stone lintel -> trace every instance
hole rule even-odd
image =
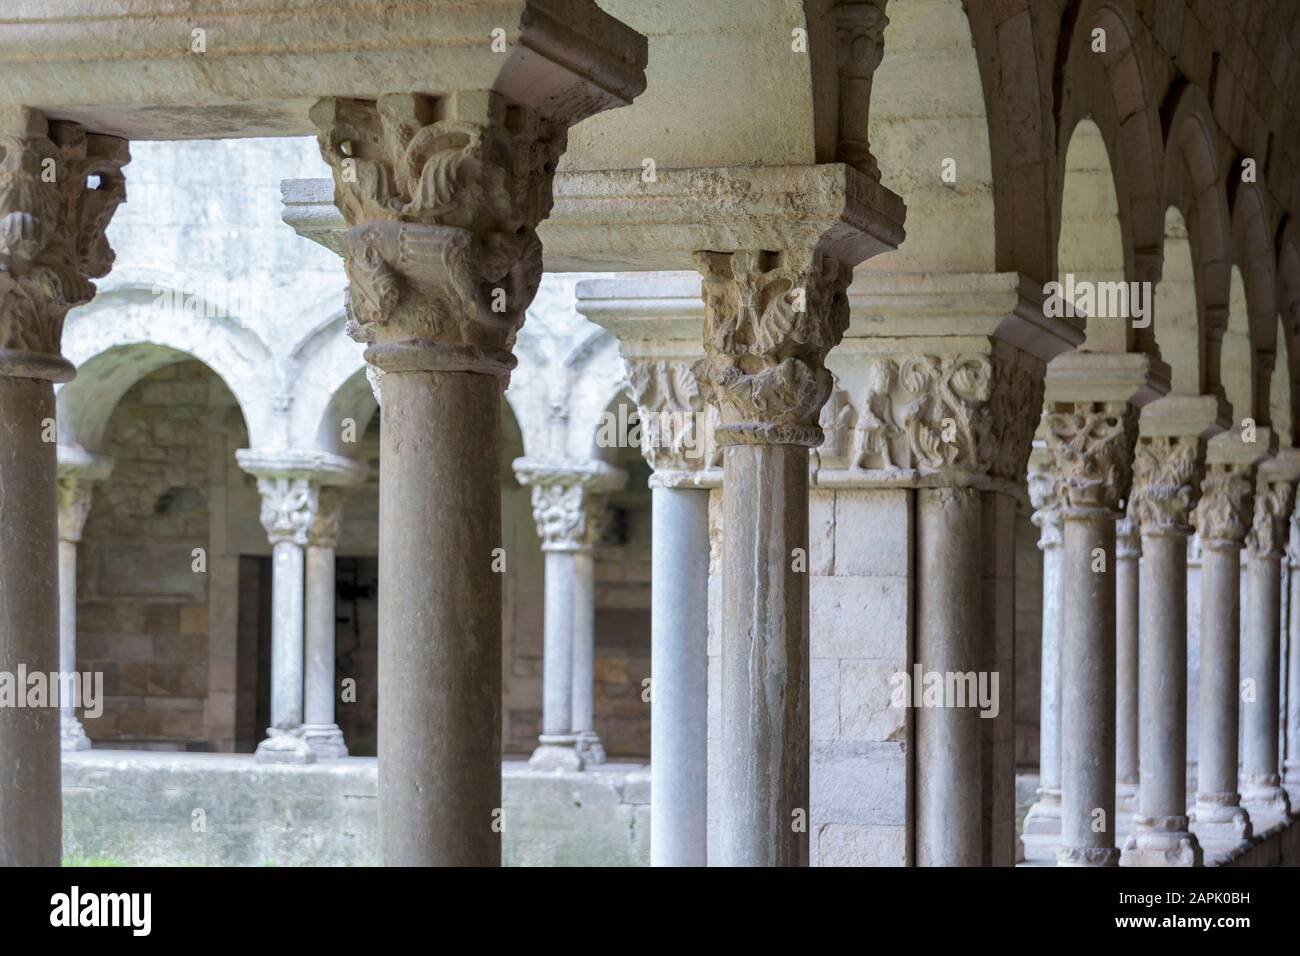
[[[1080,402],[1105,403],[1127,403],[1140,408],[1168,393],[1170,385],[1168,365],[1144,353],[1097,352],[1076,349],[1058,356],[1048,364],[1045,396],[1047,403]]]
[[[93,131],[144,140],[306,135],[314,132],[306,111],[325,95],[372,99],[393,91],[495,90],[519,105],[534,107],[547,118],[567,126],[597,112],[630,103],[645,87],[647,39],[587,0],[494,0],[490,4],[413,0],[387,5],[379,17],[371,0],[286,0],[276,5],[260,0],[133,0],[127,17],[119,7],[96,0],[64,0],[58,3],[22,3],[6,13],[0,31],[0,102],[23,103],[57,118],[78,121]],[[493,49],[494,34],[504,52]]]
[[[529,486],[564,485],[575,485],[594,492],[609,492],[621,490],[625,486],[628,476],[625,471],[599,459],[581,460],[539,456],[535,457],[521,457],[511,464],[519,483]]]
[[[57,448],[58,466],[58,473],[60,480],[72,480],[94,482],[107,480],[111,475],[115,462],[112,457],[91,452],[78,445],[59,444]]]
[[[368,465],[326,451],[283,449],[241,449],[236,451],[237,462],[244,471],[259,478],[277,478],[305,480],[326,486],[350,487],[364,483],[370,473]]]
[[[1142,408],[1139,419],[1140,438],[1198,438],[1208,440],[1231,427],[1231,406],[1220,396],[1205,395],[1197,396],[1167,395],[1148,404]]]
[[[555,201],[549,217],[538,225],[548,272],[695,272],[695,251],[810,249],[814,244],[849,265],[894,248],[903,240],[904,207],[900,198],[844,163],[806,166],[658,169],[655,183],[642,182],[640,169],[555,174],[553,186]],[[283,220],[304,236],[342,255],[346,224],[334,205],[334,187],[330,179],[282,181]]]
[[[1248,469],[1260,463],[1275,453],[1277,448],[1277,436],[1270,428],[1256,428],[1255,442],[1244,442],[1241,430],[1235,428],[1216,435],[1207,442],[1206,466],[1229,466],[1241,470]]]

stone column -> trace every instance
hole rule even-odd
[[[1283,770],[1283,787],[1287,791],[1289,803],[1293,808],[1300,805],[1300,506],[1291,516],[1286,556],[1289,565],[1288,640],[1285,723],[1285,740]]]
[[[31,109],[4,107],[0,109],[0,231],[4,237],[0,271],[0,463],[0,672],[54,673],[60,667],[59,616],[58,496],[54,384],[72,379],[76,371],[60,354],[62,325],[68,310],[91,300],[96,290],[90,280],[107,274],[114,258],[104,232],[125,191],[122,168],[130,159],[125,140],[88,134],[75,123],[51,122]],[[50,707],[0,707],[0,751],[5,769],[0,775],[0,866],[58,866],[61,853],[60,714]]]
[[[1170,396],[1145,406],[1141,418],[1142,433],[1137,446],[1131,508],[1142,534],[1140,717],[1141,778],[1138,807],[1133,819],[1133,830],[1125,842],[1121,863],[1126,866],[1197,866],[1203,863],[1202,849],[1189,828],[1186,787],[1187,669],[1187,546],[1192,530],[1191,515],[1198,499],[1204,469],[1205,441],[1227,424],[1228,412],[1215,397]]]
[[[348,226],[342,245],[349,282],[349,333],[367,344],[366,361],[383,371],[380,519],[379,808],[381,859],[388,865],[500,865],[501,797],[501,573],[508,564],[501,548],[500,395],[516,362],[510,350],[542,275],[542,250],[535,228],[551,209],[551,180],[564,147],[567,125],[635,96],[641,71],[632,68],[623,100],[554,65],[559,84],[513,82],[508,94],[494,90],[495,75],[515,57],[494,55],[485,46],[482,56],[465,54],[484,83],[434,96],[396,92],[372,101],[325,98],[310,110],[324,158],[333,170],[336,203]],[[612,19],[600,37],[614,45],[634,39]],[[541,74],[550,68],[549,48],[530,52]],[[586,40],[581,63],[600,50]]]
[[[304,710],[302,737],[317,758],[340,758],[348,755],[343,735],[335,720],[336,596],[336,570],[335,553],[341,528],[344,491],[339,487],[324,485],[316,490],[318,508],[307,535],[306,576]]]
[[[1040,688],[1039,779],[1038,798],[1030,808],[1024,820],[1023,839],[1026,861],[1055,861],[1061,833],[1060,720],[1060,641],[1063,624],[1061,595],[1062,525],[1055,481],[1045,443],[1036,442],[1030,461],[1028,488],[1034,511],[1032,521],[1040,530],[1038,546],[1043,556],[1041,671]]]
[[[543,730],[529,764],[538,770],[578,770],[604,761],[604,752],[592,723],[594,655],[594,545],[599,536],[607,494],[624,486],[627,474],[601,461],[576,462],[559,459],[520,459],[513,464],[518,481],[532,488],[533,511],[545,556],[545,607],[543,677]]]
[[[1242,442],[1236,435],[1226,434],[1209,441],[1201,499],[1192,518],[1202,545],[1197,785],[1196,802],[1190,813],[1191,827],[1209,860],[1250,840],[1253,831],[1248,813],[1242,806],[1238,789],[1239,641],[1240,552],[1246,538],[1253,497],[1252,471],[1255,463],[1268,448],[1267,436],[1259,446]]]
[[[703,393],[720,414],[715,440],[723,447],[723,586],[721,651],[722,775],[721,863],[727,866],[804,866],[808,865],[809,753],[809,706],[808,449],[821,444],[820,411],[831,391],[831,374],[824,364],[827,352],[839,341],[848,324],[847,288],[852,267],[814,247],[775,252],[698,253],[705,307],[704,359],[695,368]]]
[[[112,469],[112,460],[102,456],[92,455],[80,449],[60,445],[58,450],[59,468],[59,671],[69,675],[77,672],[76,640],[77,636],[77,571],[78,547],[91,507],[94,482],[107,479]],[[64,751],[90,750],[91,742],[76,715],[77,701],[60,697],[60,745]]]
[[[261,520],[272,548],[271,725],[256,750],[257,761],[280,763],[310,763],[315,761],[315,754],[302,737],[304,661],[304,553],[310,528],[319,506],[317,489],[305,478],[279,475],[258,475],[258,488],[262,497]]]
[[[1241,786],[1242,806],[1247,810],[1257,832],[1287,820],[1290,813],[1289,798],[1279,775],[1280,625],[1281,598],[1280,566],[1295,495],[1294,485],[1299,463],[1292,452],[1287,458],[1268,459],[1260,465],[1252,528],[1247,538],[1249,612],[1242,635]]]
[[[626,358],[630,393],[638,407],[643,455],[654,470],[652,477],[651,738],[651,817],[650,850],[652,866],[704,866],[707,862],[707,717],[708,665],[709,483],[703,479],[711,449],[707,447],[703,400],[688,361]]]
[[[1116,866],[1120,854],[1115,845],[1115,693],[1116,681],[1115,528],[1120,504],[1130,490],[1133,447],[1137,433],[1135,402],[1149,400],[1156,364],[1145,354],[1070,352],[1049,364],[1047,383],[1047,446],[1052,455],[1063,516],[1063,589],[1064,621],[1061,658],[1062,688],[1062,838],[1057,865],[1078,866]]]
[[[1116,540],[1117,673],[1116,704],[1116,798],[1117,832],[1124,832],[1131,824],[1131,817],[1136,808],[1139,783],[1139,672],[1140,572],[1142,552],[1138,523],[1132,516],[1132,501],[1130,497],[1125,517],[1117,521]]]

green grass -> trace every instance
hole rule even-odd
[[[105,857],[67,857],[62,860],[62,867],[123,867],[129,865],[121,860]]]

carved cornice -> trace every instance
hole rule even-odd
[[[1206,475],[1202,485],[1201,498],[1193,514],[1193,522],[1203,548],[1241,548],[1248,532],[1254,491],[1251,479],[1252,467],[1235,464],[1210,462],[1206,466]]]
[[[1203,441],[1198,437],[1188,436],[1139,437],[1135,455],[1133,484],[1129,512],[1143,535],[1164,534],[1190,535],[1192,531],[1191,516],[1197,502],[1203,469]]]
[[[58,358],[64,319],[69,309],[90,301],[96,289],[90,280],[108,274],[114,255],[104,233],[115,209],[125,199],[125,180],[121,169],[130,160],[127,142],[113,137],[88,134],[76,123],[49,122],[33,111],[21,110],[0,124],[0,352],[10,372],[59,381],[70,379],[72,370]],[[26,358],[11,353],[28,353]]]
[[[1046,413],[1047,447],[1052,456],[1057,479],[1057,494],[1067,515],[1098,512],[1118,514],[1120,503],[1127,496],[1131,486],[1134,445],[1137,435],[1137,412],[1128,402],[1055,401],[1049,403]]]
[[[1295,499],[1295,486],[1289,481],[1261,481],[1255,495],[1253,518],[1250,530],[1246,538],[1246,546],[1251,559],[1268,559],[1281,557],[1286,548],[1291,514]]]
[[[626,363],[628,390],[638,408],[641,451],[646,460],[656,472],[692,472],[704,469],[712,456],[712,440],[705,402],[689,362],[660,359],[628,359]]]
[[[325,99],[311,109],[323,157],[334,171],[335,199],[349,228],[343,243],[350,286],[348,331],[356,340],[371,344],[367,358],[386,371],[439,367],[503,374],[514,364],[508,352],[540,281],[543,255],[535,227],[551,210],[551,181],[566,140],[566,130],[523,108],[507,113],[505,100],[494,92],[458,93],[444,99],[402,93],[383,96],[376,101]]]
[[[698,252],[695,260],[703,277],[702,292],[705,305],[705,357],[693,368],[705,397],[719,410],[721,421],[715,436],[719,444],[789,444],[816,447],[824,438],[818,422],[822,407],[831,393],[832,375],[825,365],[826,353],[839,342],[848,324],[849,305],[845,291],[853,273],[850,267],[818,249],[769,253],[750,250],[731,253]]]
[[[532,487],[533,514],[544,551],[579,551],[591,549],[599,538],[601,531],[601,517],[605,508],[608,493],[623,488],[627,479],[626,473],[603,462],[574,462],[546,459],[519,459],[514,462],[514,471],[521,484]]]

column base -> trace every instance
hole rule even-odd
[[[1022,838],[1024,860],[1030,862],[1055,863],[1061,840],[1061,807],[1059,790],[1046,790],[1039,788],[1039,798],[1030,808],[1024,821]]]
[[[529,762],[530,768],[541,771],[580,771],[584,769],[584,762],[576,748],[576,738],[568,735],[539,735],[540,745],[531,756]]]
[[[583,762],[584,766],[598,765],[606,762],[606,754],[598,736],[594,731],[585,731],[577,734],[576,745],[577,751]]]
[[[316,762],[316,755],[300,735],[301,727],[297,730],[285,730],[277,728],[268,728],[268,737],[259,744],[255,752],[255,760],[260,763],[299,764],[308,764]]]
[[[1256,832],[1260,832],[1289,819],[1291,809],[1287,791],[1282,787],[1280,779],[1276,774],[1243,777],[1241,784],[1241,805],[1249,814]]]
[[[1253,825],[1249,814],[1239,803],[1239,794],[1214,793],[1210,794],[1198,794],[1196,803],[1189,813],[1189,827],[1202,847],[1205,858],[1212,863],[1218,858],[1236,852],[1239,848],[1253,841]]]
[[[348,756],[348,752],[341,729],[335,724],[304,724],[301,730],[303,739],[318,759],[335,759]]]
[[[1063,846],[1058,848],[1057,855],[1057,866],[1064,867],[1113,867],[1119,865],[1120,851],[1117,847],[1067,847]]]
[[[91,749],[92,743],[85,733],[82,725],[76,717],[62,717],[61,722],[60,738],[62,751],[78,751]]]
[[[1152,816],[1133,815],[1133,831],[1126,840],[1121,854],[1120,865],[1127,867],[1191,867],[1204,865],[1203,851],[1196,837],[1189,829],[1189,820],[1187,816]]]

